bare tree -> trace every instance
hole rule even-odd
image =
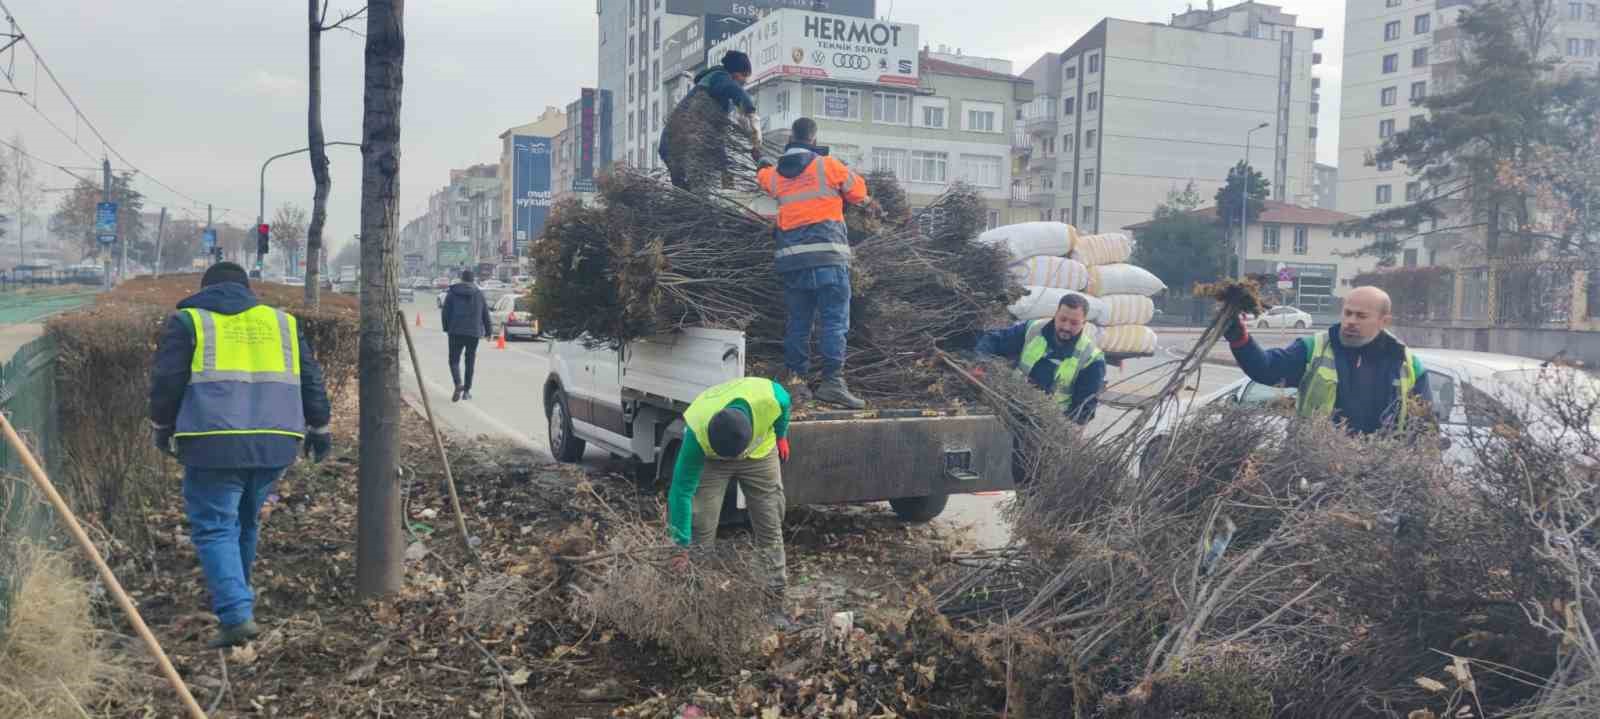
[[[307,228],[307,214],[305,209],[290,203],[284,203],[277,210],[271,222],[271,231],[273,239],[279,248],[283,250],[288,264],[286,273],[293,274],[292,260],[302,250]]]
[[[327,213],[326,206],[331,189],[331,179],[322,122],[321,101],[321,37],[324,32],[342,28],[351,32],[356,32],[345,25],[366,13],[366,7],[343,15],[331,24],[327,22],[329,0],[323,0],[319,11],[318,0],[308,0],[309,22],[308,65],[309,76],[308,137],[309,157],[315,185],[311,217],[306,239],[305,301],[308,306],[318,306],[320,290],[319,276],[322,235]]]
[[[360,241],[362,264],[359,370],[360,431],[357,560],[357,594],[367,597],[399,591],[403,582],[403,550],[399,485],[396,473],[400,419],[399,348],[400,320],[397,289],[398,207],[400,167],[400,120],[405,46],[403,28],[404,0],[376,0],[368,5],[366,42],[362,150],[363,161]]]
[[[4,163],[5,169],[0,175],[0,197],[10,196],[17,241],[19,247],[18,264],[26,264],[25,240],[28,221],[41,199],[40,187],[37,183],[37,172],[30,157],[26,153],[24,142],[20,134],[13,134],[10,144],[12,149]]]

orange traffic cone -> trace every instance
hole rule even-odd
[[[422,327],[422,319],[419,311],[416,315],[415,325],[418,327]]]
[[[502,329],[501,333],[497,336],[496,349],[501,350],[506,349],[506,342],[504,329]]]

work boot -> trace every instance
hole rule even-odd
[[[465,400],[471,400],[472,398],[470,393],[470,389],[462,389],[460,392],[460,399]]]
[[[836,376],[832,377],[826,377],[819,383],[814,397],[819,401],[849,409],[861,409],[865,408],[865,402],[850,393],[842,377]]]
[[[812,393],[804,377],[791,371],[786,371],[781,383],[789,394],[792,402],[797,405],[814,399]]]
[[[208,643],[208,648],[217,649],[244,645],[261,635],[261,630],[253,620],[247,620],[239,624],[223,627],[217,637]]]
[[[463,391],[460,385],[455,386],[451,402],[458,402],[462,399]]]

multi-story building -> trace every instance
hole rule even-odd
[[[498,209],[502,183],[498,173],[498,166],[493,164],[482,164],[450,171],[450,184],[447,189],[447,213],[443,241],[469,243],[473,255],[479,264],[500,262],[503,253],[500,244],[500,216]]]
[[[1314,168],[1313,185],[1313,206],[1324,209],[1337,209],[1337,203],[1339,168],[1334,166],[1321,163],[1317,163]]]
[[[779,143],[787,139],[793,122],[804,115],[818,122],[819,143],[829,147],[832,155],[861,172],[884,170],[895,172],[913,207],[924,206],[958,179],[976,187],[989,205],[989,225],[1009,220],[1006,214],[1011,179],[1011,137],[1016,109],[1031,98],[1032,83],[1020,77],[930,58],[918,50],[916,25],[875,21],[786,8],[767,15],[760,22],[710,49],[710,59],[730,48],[748,49],[756,63],[749,89],[762,111],[763,133]]]
[[[666,114],[672,110],[673,92],[683,93],[682,85],[663,87],[673,73],[663,73],[670,52],[700,57],[704,49],[752,24],[759,17],[781,8],[803,8],[860,18],[874,18],[875,0],[596,0],[599,23],[598,69],[600,89],[611,92],[614,108],[611,133],[618,149],[614,159],[636,167],[654,168],[660,165],[655,149]],[[687,51],[667,41],[698,22],[699,28]]]
[[[525,258],[527,245],[537,236],[554,201],[552,160],[555,137],[567,127],[567,118],[560,108],[549,105],[533,123],[507,129],[498,136],[503,144],[499,162],[499,176],[503,181],[499,188],[499,256]]]
[[[1448,90],[1455,81],[1462,52],[1459,18],[1473,3],[1467,0],[1347,0],[1340,136],[1338,204],[1340,211],[1363,217],[1414,201],[1428,191],[1420,177],[1413,176],[1402,163],[1377,163],[1373,158],[1386,139],[1429,114],[1419,103],[1430,94]],[[1557,73],[1594,72],[1600,57],[1600,2],[1555,0],[1548,5],[1555,14],[1541,55],[1558,62]],[[1472,238],[1466,233],[1437,233],[1403,239],[1404,263],[1426,265],[1451,262]]]
[[[567,126],[554,138],[553,167],[554,178],[553,199],[558,202],[571,196],[586,202],[593,197],[597,175],[612,162],[611,113],[611,98],[608,91],[591,88],[583,88],[579,99],[568,104],[566,114]]]
[[[1235,164],[1245,158],[1271,182],[1271,199],[1301,205],[1312,204],[1318,94],[1311,68],[1321,60],[1312,47],[1323,31],[1297,25],[1297,18],[1273,5],[1250,2],[1219,10],[1193,10],[1173,17],[1170,25],[1107,18],[1096,25],[1061,53],[1043,56],[1024,72],[1040,89],[1022,114],[1029,147],[1025,191],[1038,215],[1071,223],[1087,231],[1110,231],[1148,219],[1170,191],[1193,181],[1203,197],[1212,194]]]

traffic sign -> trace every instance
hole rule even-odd
[[[100,244],[110,245],[116,241],[117,233],[117,213],[118,205],[114,202],[99,202],[96,208],[96,216],[95,233]]]
[[[203,248],[208,251],[215,247],[217,243],[217,233],[215,229],[204,229],[202,239]]]
[[[1293,269],[1289,267],[1281,267],[1278,272],[1278,280],[1281,286],[1284,282],[1292,283],[1295,277],[1295,273]]]
[[[1277,287],[1280,289],[1292,289],[1294,285],[1293,280],[1284,280],[1280,279],[1277,283]]]

